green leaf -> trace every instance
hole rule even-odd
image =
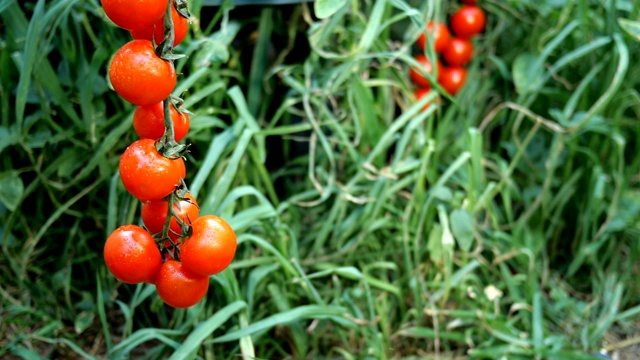
[[[11,352],[15,355],[23,359],[28,360],[35,360],[46,359],[42,357],[41,357],[34,351],[28,349],[21,346],[17,346],[12,348],[11,347]]]
[[[32,149],[42,148],[47,142],[51,140],[52,136],[51,132],[47,129],[43,129],[43,130],[35,132],[29,135],[26,140],[26,146]]]
[[[9,128],[0,126],[0,154],[6,147],[17,144],[19,139],[17,133],[15,126]]]
[[[83,311],[79,313],[74,322],[74,329],[76,333],[76,334],[80,334],[86,330],[93,322],[95,317],[95,313],[92,311]]]
[[[233,315],[242,309],[246,307],[246,303],[242,301],[237,301],[228,305],[216,312],[216,314],[197,326],[195,330],[190,334],[182,344],[172,355],[169,359],[183,359],[189,356],[193,351],[197,349],[206,338],[210,336],[213,331],[219,327]]]
[[[443,233],[441,226],[438,224],[434,224],[432,229],[429,235],[427,247],[429,252],[429,256],[432,261],[436,262],[440,261],[443,253],[442,245],[442,241],[441,241]]]
[[[451,213],[450,217],[451,229],[458,245],[463,251],[468,252],[471,248],[473,241],[473,237],[474,225],[473,218],[468,211],[461,209],[456,209]]]
[[[318,319],[325,319],[329,318],[335,321],[340,320],[345,320],[343,316],[345,309],[340,307],[335,306],[303,305],[291,310],[272,315],[261,320],[253,323],[247,327],[230,332],[213,340],[213,343],[219,343],[233,341],[237,340],[247,335],[252,335],[271,328],[278,325],[288,324],[298,320],[307,318]],[[348,320],[344,325],[351,324]]]
[[[221,62],[223,63],[228,61],[230,55],[227,46],[219,40],[215,39],[205,39],[201,44],[199,51],[195,54],[193,62],[197,67],[209,67],[212,63]]]
[[[27,31],[23,56],[24,62],[21,67],[19,82],[16,92],[16,102],[15,106],[16,114],[16,122],[20,128],[24,119],[25,105],[26,107],[28,93],[30,89],[31,82],[39,45],[43,37],[46,25],[42,19],[44,17],[45,1],[39,0],[36,5]]]
[[[22,180],[16,172],[13,171],[0,174],[0,200],[4,205],[7,208],[11,211],[15,211],[19,203],[24,191],[24,185]]]
[[[329,17],[336,13],[339,9],[343,7],[347,2],[346,0],[318,0],[314,2],[314,7],[315,15],[320,19],[324,19]]]
[[[619,18],[618,23],[623,30],[633,37],[638,41],[640,41],[640,22],[638,21],[634,21],[627,19],[623,18]]]
[[[528,92],[534,88],[541,77],[540,76],[540,70],[538,67],[538,59],[534,54],[524,53],[516,57],[514,62],[512,71],[514,84],[518,93],[524,93]]]

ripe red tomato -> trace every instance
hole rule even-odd
[[[168,210],[168,201],[164,200],[152,200],[143,204],[142,209],[142,220],[149,231],[153,234],[161,232],[165,223]],[[178,205],[174,204],[173,210],[184,223],[191,224],[199,215],[199,208],[195,199],[189,192],[184,196],[189,200],[180,200]],[[182,234],[181,228],[175,218],[170,219],[170,230],[169,235],[175,242],[179,236],[172,233]]]
[[[474,0],[462,0],[462,3],[473,5],[477,4],[476,3],[476,1]]]
[[[410,71],[410,77],[413,82],[420,87],[425,88],[430,88],[431,84],[427,78],[423,76],[419,69],[411,68]],[[419,63],[425,68],[427,73],[433,74],[433,65],[425,55],[420,54],[415,57],[415,60]],[[441,65],[439,59],[436,64],[438,70],[438,74],[440,73]]]
[[[205,215],[192,222],[192,236],[183,241],[180,251],[180,257],[185,269],[192,273],[204,276],[208,276],[216,274],[222,271],[230,264],[234,257],[237,245],[235,233],[228,223],[218,216],[210,215]]]
[[[203,299],[207,292],[209,285],[209,278],[206,276],[195,275],[185,270],[183,263],[171,259],[166,261],[161,267],[156,278],[156,289],[161,299],[167,304],[175,308],[186,308],[194,305]]]
[[[167,0],[102,0],[101,3],[106,15],[118,26],[128,30],[152,25],[160,18],[162,17],[166,10],[167,4]]]
[[[163,40],[164,15],[153,24],[149,26],[136,28],[130,30],[130,33],[134,39],[152,40],[152,35],[155,39],[156,44],[160,44]],[[188,19],[181,16],[173,6],[172,9],[172,19],[174,27],[174,31],[175,35],[174,40],[174,47],[181,43],[186,36],[188,31],[189,23]]]
[[[439,84],[449,93],[454,96],[464,84],[466,77],[466,70],[461,67],[444,67],[438,79]]]
[[[104,249],[104,257],[106,265],[112,274],[121,282],[132,284],[147,282],[153,283],[162,263],[161,255],[151,235],[147,231],[140,227],[135,225],[125,225],[118,228],[110,234],[106,241]]]
[[[142,139],[135,142],[128,147],[120,158],[119,171],[124,186],[131,194],[142,201],[159,200],[170,194],[181,179],[185,177],[186,173],[184,162],[182,158],[174,159],[169,159],[161,155],[155,148],[155,141],[150,139]]]
[[[134,113],[133,120],[134,129],[140,138],[152,139],[155,140],[163,136],[165,131],[164,122],[164,116],[163,101],[159,103],[137,107]],[[182,140],[188,132],[190,125],[190,120],[187,113],[179,113],[172,104],[170,106],[170,115],[173,122],[175,139],[177,141]]]
[[[151,42],[146,40],[133,40],[126,44],[117,51],[109,67],[109,78],[115,91],[126,100],[136,105],[148,105],[160,102],[169,96],[175,87],[176,83],[176,73],[171,63],[163,60],[156,55]]]
[[[439,53],[445,50],[447,47],[451,37],[449,30],[445,24],[431,21],[427,25],[427,33],[431,35],[434,40],[434,47],[436,52]],[[423,32],[419,37],[417,41],[418,46],[423,50],[424,50],[427,42],[427,38]]]
[[[448,46],[443,53],[442,56],[449,66],[462,66],[468,63],[471,59],[473,55],[473,45],[470,40],[466,39],[458,38],[452,38]]]
[[[453,33],[458,37],[463,38],[470,38],[483,31],[486,20],[485,12],[479,7],[471,5],[464,5],[452,16],[450,22]]]

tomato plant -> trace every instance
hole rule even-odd
[[[131,284],[146,282],[153,283],[161,265],[161,255],[150,233],[141,227],[134,225],[125,225],[118,228],[109,235],[104,247],[104,257],[106,265],[112,274],[120,281]]]
[[[159,139],[165,133],[164,116],[163,101],[159,103],[137,107],[134,113],[133,120],[133,126],[135,131],[141,139]],[[188,132],[190,125],[189,115],[185,112],[179,113],[172,104],[170,107],[170,115],[174,128],[175,141],[179,141],[183,139]]]
[[[445,61],[449,66],[463,66],[467,64],[471,59],[473,55],[473,45],[469,39],[457,38],[452,38],[448,46],[442,54]]]
[[[207,292],[209,285],[209,278],[206,276],[201,276],[190,273],[184,268],[184,264],[171,259],[164,262],[160,268],[156,278],[156,289],[161,299],[167,304],[176,308],[186,308],[194,305],[203,299]]]
[[[444,67],[441,72],[438,78],[439,84],[448,92],[452,95],[455,95],[460,89],[463,86],[466,79],[466,70],[461,67]]]
[[[434,44],[434,48],[437,53],[444,51],[447,47],[449,43],[451,37],[450,32],[448,28],[445,24],[437,22],[430,21],[427,25],[427,33],[433,38]],[[425,49],[427,42],[427,38],[423,32],[419,37],[417,41],[417,45],[423,50]]]
[[[169,227],[170,230],[169,235],[173,240],[177,240],[182,233],[182,228],[176,219],[177,216],[183,224],[191,225],[192,221],[198,218],[199,214],[199,208],[195,199],[190,193],[187,193],[184,198],[173,204],[173,212]],[[162,231],[165,224],[169,206],[167,200],[153,200],[143,203],[141,214],[143,222],[149,231],[154,234]]]
[[[147,22],[147,18],[136,19],[137,13],[126,13],[133,18],[117,22],[128,28],[135,39],[118,50],[109,66],[108,75],[114,90],[126,100],[138,106],[134,113],[133,127],[141,139],[129,145],[120,158],[119,171],[122,182],[128,192],[142,201],[142,218],[145,225],[154,235],[137,226],[125,231],[117,231],[110,235],[105,246],[105,263],[119,280],[130,283],[145,281],[155,283],[160,298],[171,307],[182,308],[192,306],[204,298],[209,285],[209,276],[225,269],[234,258],[236,247],[236,237],[232,228],[221,218],[214,216],[199,217],[199,210],[195,197],[188,192],[184,179],[186,172],[183,157],[188,145],[178,143],[188,132],[190,124],[188,113],[175,109],[185,101],[170,95],[176,84],[176,74],[172,62],[182,56],[173,52],[173,47],[183,40],[188,30],[188,12],[186,0],[165,0],[160,15]],[[105,0],[109,7],[117,3],[122,8],[149,0],[131,0],[134,4],[126,5],[124,0]],[[174,43],[162,41],[173,36]],[[185,255],[182,263],[180,260],[182,251]],[[154,50],[153,42],[160,44]],[[129,26],[136,21],[137,26]]]
[[[216,274],[223,270],[230,264],[234,257],[237,245],[235,233],[228,223],[218,216],[210,215],[206,215],[195,220],[192,225],[192,236],[185,240],[181,247],[180,256],[185,268],[192,273],[207,276]]]
[[[154,140],[148,139],[142,139],[135,142],[128,147],[120,158],[119,170],[122,181],[126,189],[134,196],[143,201],[162,199],[171,193],[179,183],[186,175],[186,169],[182,158],[172,159],[167,158],[161,155],[156,148]]]
[[[151,42],[147,40],[132,40],[117,51],[112,60],[109,69],[109,79],[115,91],[126,100],[136,105],[148,105],[160,102],[169,96],[175,87],[176,83],[176,74],[172,64],[160,58],[155,52]]]
[[[162,17],[167,6],[167,0],[102,0],[101,3],[106,15],[118,26],[128,30],[153,25],[156,21]]]
[[[471,5],[463,5],[451,18],[451,27],[453,32],[457,37],[464,38],[470,38],[483,31],[485,25],[486,19],[485,13],[480,7]]]
[[[164,35],[163,31],[164,25],[164,15],[153,24],[148,26],[131,29],[130,32],[131,36],[135,39],[151,40],[153,36],[155,40],[156,44],[160,44],[163,40]],[[188,31],[189,23],[188,19],[180,15],[174,7],[172,7],[172,15],[171,17],[173,22],[175,34],[173,46],[176,46],[181,43],[186,36]]]
[[[418,68],[410,68],[410,77],[413,82],[420,87],[425,88],[430,88],[431,84],[428,78],[426,78]],[[421,54],[415,57],[415,59],[425,70],[428,74],[434,75],[433,65],[425,55]],[[441,66],[440,61],[436,61],[436,66],[439,74]]]

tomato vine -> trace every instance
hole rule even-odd
[[[467,76],[465,65],[473,58],[473,46],[471,39],[484,30],[486,20],[484,12],[474,1],[467,0],[451,17],[450,22],[451,31],[444,22],[428,21],[426,28],[426,33],[421,33],[416,42],[419,48],[424,52],[429,45],[433,47],[434,51],[442,57],[446,65],[441,65],[440,60],[436,58],[437,68],[435,75],[433,63],[423,53],[415,56],[415,60],[419,66],[410,68],[409,72],[411,80],[417,87],[414,91],[414,97],[418,100],[428,94],[431,89],[432,81],[426,74],[435,78],[440,87],[453,96],[463,87]],[[428,103],[424,108],[428,108]]]
[[[225,269],[233,259],[237,245],[235,232],[222,218],[210,215],[200,216],[197,201],[189,192],[185,180],[184,156],[189,145],[178,143],[188,130],[188,111],[183,108],[183,100],[170,94],[175,87],[176,77],[173,62],[185,55],[172,53],[174,48],[184,37],[177,39],[174,24],[174,12],[187,20],[190,16],[186,0],[151,0],[154,4],[147,6],[156,10],[158,3],[167,2],[162,18],[158,17],[157,11],[143,13],[149,16],[136,19],[141,28],[136,28],[136,21],[129,19],[116,0],[103,0],[104,12],[118,25],[127,29],[135,39],[118,50],[109,68],[109,76],[114,90],[126,100],[138,106],[134,115],[134,128],[142,138],[129,146],[121,157],[119,171],[126,190],[143,202],[142,218],[146,229],[131,225],[120,226],[107,238],[104,255],[107,267],[120,280],[127,283],[149,282],[155,284],[161,299],[170,306],[183,308],[194,305],[203,299],[209,284],[208,277]],[[178,139],[172,113],[172,105],[178,115],[177,119],[186,120],[181,123],[181,133]],[[149,1],[131,0],[126,6],[144,9]],[[162,41],[156,45],[156,24],[162,22]],[[162,136],[156,129],[158,115],[155,110],[161,106]],[[186,260],[181,260],[180,252],[183,247],[189,250]]]

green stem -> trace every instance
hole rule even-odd
[[[172,257],[179,262],[179,249],[177,245],[169,235],[170,231],[171,231],[170,226],[171,219],[174,217],[182,229],[183,221],[178,217],[173,208],[175,204],[179,201],[175,192],[172,192],[167,199],[167,203],[168,207],[164,225],[159,237],[156,241],[162,251],[164,247],[164,242],[168,240],[173,249],[173,253],[169,252]],[[179,241],[182,237],[182,233],[180,235]]]
[[[174,124],[171,118],[170,112],[171,100],[171,96],[164,100],[163,105],[164,119],[164,123],[167,143],[172,144],[176,143],[175,138]]]
[[[174,5],[174,0],[169,0],[168,3],[164,18],[164,26],[163,33],[164,37],[163,43],[164,51],[170,52],[172,51],[175,38],[174,24],[172,18],[172,8]],[[164,100],[164,123],[167,135],[166,139],[168,143],[172,144],[176,143],[175,139],[174,128],[170,113],[170,109],[171,95],[168,98]]]

